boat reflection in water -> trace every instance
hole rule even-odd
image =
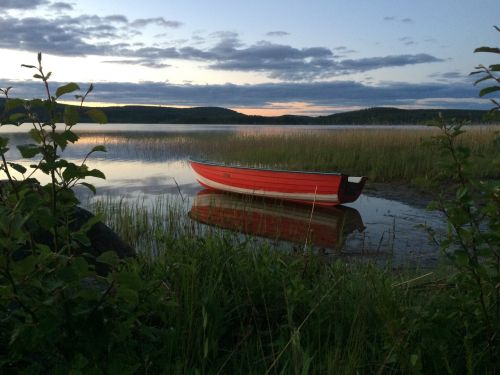
[[[231,194],[207,189],[198,193],[193,202],[189,215],[191,219],[204,224],[256,236],[282,241],[287,241],[305,245],[313,245],[321,248],[336,249],[342,246],[345,236],[355,231],[363,232],[364,228],[363,222],[359,213],[356,209],[342,206],[328,207],[315,207],[308,205],[272,200],[265,198]]]

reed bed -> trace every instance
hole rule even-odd
[[[119,234],[121,238],[135,248],[139,253],[152,258],[156,257],[162,248],[176,241],[180,236],[201,235],[202,231],[199,225],[187,217],[185,203],[180,200],[174,199],[168,196],[163,195],[155,198],[140,197],[131,199],[126,199],[122,197],[106,196],[86,203],[90,210],[96,214],[101,215],[112,229]]]
[[[172,299],[168,310],[151,312],[162,315],[169,325],[155,338],[156,346],[148,348],[148,371],[166,373],[230,374],[419,373],[484,373],[491,369],[480,342],[476,345],[471,338],[464,340],[465,332],[476,330],[474,317],[464,320],[462,314],[457,314],[457,291],[448,287],[441,276],[450,271],[446,268],[431,270],[393,270],[390,265],[386,267],[363,263],[326,262],[312,253],[283,253],[263,244],[259,246],[223,231],[202,232],[196,227],[186,224],[168,200],[152,205],[147,202],[114,201],[107,199],[95,203],[94,207],[122,237],[142,240],[134,242],[141,255],[136,262],[134,271],[149,280],[159,280]],[[154,245],[155,257],[143,256]]]
[[[110,145],[114,142],[143,158],[163,159],[176,157],[185,158],[189,156],[224,162],[256,166],[261,166],[303,170],[338,171],[352,175],[365,175],[373,181],[388,182],[396,181],[409,182],[436,176],[441,170],[440,164],[436,163],[439,153],[436,148],[429,144],[432,138],[438,134],[438,130],[431,128],[393,128],[389,129],[371,128],[316,131],[295,130],[277,131],[256,130],[225,133],[197,133],[177,135],[144,135],[129,138],[109,139]],[[485,160],[484,154],[489,158],[500,157],[499,147],[493,141],[498,133],[498,127],[478,127],[469,127],[461,142],[472,150],[474,169],[480,178],[500,178],[500,171]]]

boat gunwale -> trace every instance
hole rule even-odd
[[[254,167],[235,165],[230,165],[223,163],[213,162],[209,161],[192,159],[188,159],[189,164],[196,163],[204,165],[215,166],[229,168],[242,169],[262,171],[275,172],[293,173],[304,174],[327,175],[338,176],[348,176],[344,174],[339,172],[326,172],[308,171],[288,170],[284,169],[264,168]]]

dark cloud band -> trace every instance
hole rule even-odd
[[[109,82],[95,83],[95,89],[90,100],[113,103],[124,103],[200,106],[247,107],[272,107],[272,103],[303,102],[318,106],[338,107],[359,106],[363,107],[382,106],[402,106],[472,108],[488,108],[488,101],[484,101],[484,106],[478,99],[477,88],[465,83],[427,84],[392,83],[376,86],[370,86],[350,81],[338,82],[294,83],[275,83],[248,85],[227,84],[223,85],[178,85],[154,82],[132,83],[117,83]],[[0,79],[0,87],[14,86],[10,95],[26,98],[37,97],[44,94],[39,82],[11,82]],[[56,87],[58,83],[53,83],[52,88]],[[80,87],[87,87],[84,83]]]
[[[50,2],[47,0],[0,0],[0,10],[9,9],[21,9],[19,10],[33,9],[38,7],[44,5],[48,4]]]

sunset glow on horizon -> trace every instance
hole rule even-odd
[[[287,1],[287,8],[276,2],[235,3],[224,0],[209,4],[189,0],[181,2],[146,1],[144,6],[126,2],[79,1],[74,3],[27,0],[17,2],[0,0],[0,53],[2,57],[1,87],[13,86],[12,95],[28,98],[40,96],[40,84],[32,79],[32,72],[19,66],[36,63],[36,53],[42,51],[45,70],[52,71],[53,87],[72,81],[84,86],[93,81],[96,88],[87,104],[97,106],[120,105],[158,105],[182,108],[205,106],[226,107],[242,113],[274,116],[286,114],[315,115],[379,106],[406,108],[450,108],[488,109],[489,102],[479,98],[469,73],[478,65],[493,63],[489,54],[473,54],[474,49],[482,45],[496,45],[497,32],[493,29],[500,5],[496,0],[486,0],[479,5],[473,0],[421,2],[400,1],[396,9],[391,0],[350,2],[319,0],[310,5],[298,0]]]

